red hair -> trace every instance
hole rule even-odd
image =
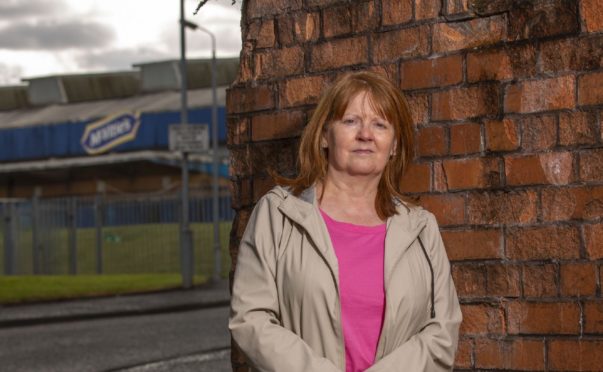
[[[376,210],[380,218],[384,219],[396,213],[395,199],[405,199],[401,189],[401,179],[413,155],[414,141],[412,120],[408,104],[402,92],[390,81],[381,75],[371,72],[357,72],[343,75],[323,93],[309,122],[302,133],[298,161],[298,176],[292,179],[276,176],[275,180],[278,184],[291,187],[293,195],[298,195],[304,190],[319,181],[324,181],[327,171],[328,162],[327,155],[321,147],[321,135],[329,123],[341,119],[350,101],[360,93],[366,93],[373,110],[385,118],[393,125],[397,147],[395,154],[389,160],[384,170],[379,183],[375,205]]]

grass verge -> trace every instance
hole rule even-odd
[[[15,304],[33,302],[63,300],[114,295],[148,292],[179,288],[182,282],[180,274],[122,274],[118,275],[39,276],[0,276],[0,304]],[[200,285],[207,281],[207,277],[198,275],[194,279],[194,285]]]

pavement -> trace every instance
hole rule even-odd
[[[6,328],[30,325],[91,319],[131,316],[193,310],[206,308],[228,306],[230,299],[227,280],[218,282],[188,289],[171,290],[149,293],[125,295],[97,298],[15,305],[0,305],[0,328]]]

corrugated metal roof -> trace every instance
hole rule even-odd
[[[88,156],[60,159],[50,159],[0,164],[0,174],[7,173],[36,171],[54,169],[73,168],[100,165],[125,163],[137,161],[155,161],[168,163],[172,165],[179,166],[183,156],[180,152],[164,151],[152,151],[142,151],[126,153],[113,153],[96,156]],[[193,163],[206,163],[211,164],[213,160],[211,154],[194,154],[189,154],[189,161]],[[218,153],[220,164],[228,164],[228,151],[222,147]]]
[[[0,110],[12,110],[29,106],[27,94],[27,85],[18,85],[16,86],[10,86],[0,87]]]
[[[14,128],[62,123],[73,121],[81,121],[93,118],[101,117],[123,111],[157,112],[164,111],[174,111],[180,109],[180,91],[168,91],[157,93],[141,95],[126,98],[67,104],[58,104],[42,107],[8,111],[0,111],[0,129]],[[208,89],[188,90],[188,108],[195,108],[208,107],[212,105],[212,90]],[[226,87],[222,86],[217,89],[218,106],[225,106]]]

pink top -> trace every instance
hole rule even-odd
[[[334,220],[321,210],[322,215],[327,227],[338,260],[339,272],[339,285],[341,304],[342,320],[346,357],[346,372],[363,371],[373,365],[383,321],[385,305],[384,280],[384,250],[386,230],[386,224],[374,226],[364,226],[341,222]]]

